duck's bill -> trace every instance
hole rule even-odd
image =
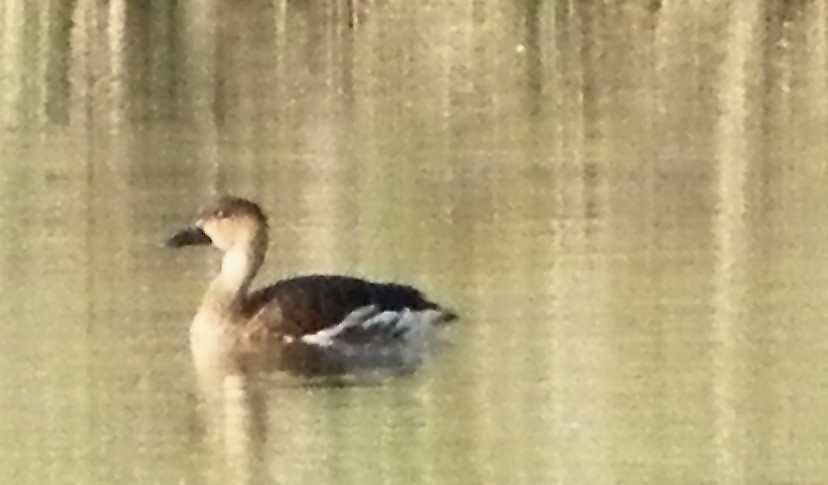
[[[201,245],[206,245],[212,243],[211,239],[203,232],[203,230],[197,227],[191,227],[179,232],[166,241],[165,245],[168,247],[177,248],[186,246]]]

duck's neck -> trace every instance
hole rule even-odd
[[[262,263],[264,258],[264,252],[260,245],[255,245],[248,247],[234,247],[225,252],[222,260],[221,269],[219,273],[212,283],[205,297],[205,303],[222,310],[236,308],[242,303],[248,292],[250,285]]]

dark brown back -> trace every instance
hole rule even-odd
[[[257,314],[269,325],[274,326],[273,330],[284,335],[299,336],[312,333],[337,324],[355,309],[369,305],[375,305],[379,311],[409,309],[416,311],[429,309],[442,310],[440,306],[426,299],[421,292],[412,287],[390,283],[374,283],[354,277],[327,275],[312,275],[292,278],[280,281],[271,286],[259,290],[249,295],[247,311],[249,315]],[[454,317],[447,311],[448,320]]]

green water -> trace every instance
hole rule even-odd
[[[828,9],[820,2],[640,2],[327,2],[143,2],[4,2],[0,7],[0,483],[361,483],[578,483],[819,483],[826,475],[828,376],[825,371],[828,265],[826,256],[828,75]],[[439,359],[415,376],[353,385],[322,385],[282,376],[229,378],[214,390],[226,398],[218,409],[200,392],[188,351],[187,325],[218,259],[209,249],[169,252],[159,244],[214,194],[228,192],[254,198],[271,216],[271,248],[258,284],[295,274],[330,271],[413,284],[463,315],[448,332]]]

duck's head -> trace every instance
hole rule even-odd
[[[234,248],[248,248],[256,246],[266,245],[267,237],[267,219],[259,206],[253,202],[242,198],[230,196],[222,196],[204,207],[200,212],[194,225],[179,232],[165,242],[167,246],[176,248],[185,246],[210,244],[225,252]]]

